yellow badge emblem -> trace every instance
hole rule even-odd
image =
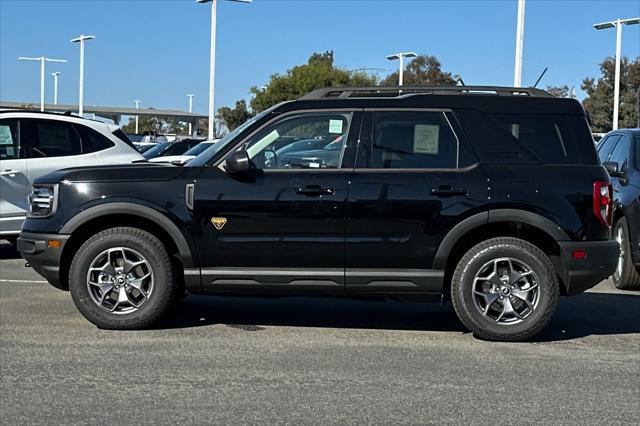
[[[223,217],[213,217],[215,218],[211,218],[211,222],[217,230],[221,230],[227,222],[227,219]]]

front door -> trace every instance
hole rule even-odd
[[[214,291],[244,290],[259,291],[311,291],[342,292],[344,288],[344,214],[349,178],[353,167],[345,167],[345,154],[357,135],[360,113],[352,111],[298,112],[276,118],[248,137],[232,151],[239,149],[246,150],[255,168],[246,175],[234,176],[224,171],[224,164],[205,168],[195,182],[194,203],[194,226],[198,231],[198,251],[204,288]]]
[[[486,183],[482,170],[452,123],[456,122],[449,111],[386,110],[365,112],[355,168],[352,176],[347,206],[346,239],[346,274],[347,290],[354,292],[398,293],[403,292],[440,293],[445,272],[431,269],[438,246],[448,231],[486,200]]]

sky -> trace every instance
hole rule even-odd
[[[333,50],[336,64],[346,69],[379,68],[389,71],[370,71],[382,77],[397,69],[397,63],[385,59],[391,52],[408,51],[437,56],[445,70],[461,76],[467,85],[513,85],[517,1],[353,0],[255,0],[250,4],[222,1],[218,5],[216,72],[216,107],[234,104],[237,99],[249,99],[249,87],[267,85],[270,76],[305,62],[312,53]],[[134,98],[142,100],[141,108],[155,107],[188,110],[187,93],[195,94],[193,111],[206,113],[208,109],[210,6],[188,0],[0,0],[0,99],[39,103],[39,63],[16,60],[18,56],[44,56],[69,60],[64,64],[46,64],[46,102],[53,102],[53,71],[60,71],[59,103],[78,104],[79,46],[68,41],[82,33],[95,35],[97,39],[87,42],[85,53],[85,105],[132,106]],[[584,77],[599,77],[599,64],[604,57],[615,55],[615,29],[595,31],[593,23],[640,16],[640,0],[526,0],[522,85],[532,85],[545,67],[550,67],[539,86],[566,85],[577,88],[579,99],[585,95],[578,89]],[[640,56],[640,25],[623,26],[622,55],[633,58]]]

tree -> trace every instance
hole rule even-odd
[[[567,85],[562,85],[564,86],[547,86],[546,89],[547,92],[556,97],[564,98],[569,97],[569,93],[570,89]]]
[[[587,92],[587,97],[583,101],[584,108],[589,112],[592,122],[592,128],[594,132],[607,132],[612,130],[614,90],[615,62],[614,58],[607,57],[600,65],[601,75],[597,80],[593,78],[585,78],[581,86],[583,90]],[[638,119],[637,105],[640,86],[640,56],[633,61],[625,57],[621,59],[620,82],[619,128],[635,127]]]
[[[218,117],[219,119],[229,131],[232,131],[241,125],[254,115],[247,109],[246,100],[237,100],[235,106],[232,110],[230,107],[222,107],[218,109]]]
[[[329,51],[322,53],[313,53],[306,64],[296,66],[290,69],[284,74],[272,74],[269,83],[261,88],[253,87],[249,90],[254,94],[250,104],[253,111],[258,112],[265,110],[271,106],[284,101],[296,99],[315,89],[327,87],[358,86],[371,86],[377,83],[377,79],[363,72],[349,71],[335,66],[333,52]]]
[[[427,55],[420,55],[406,65],[403,75],[403,84],[408,85],[425,85],[429,86],[456,85],[460,77],[451,73],[441,71],[441,64],[436,57]],[[399,84],[399,72],[393,72],[380,84],[388,86],[394,86]]]
[[[158,117],[145,115],[139,115],[138,118],[138,131],[141,135],[145,132],[157,132],[162,129],[164,124]],[[135,134],[135,117],[129,117],[129,122],[125,125],[121,129],[126,133],[131,134]]]

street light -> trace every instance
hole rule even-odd
[[[83,117],[83,96],[84,74],[84,42],[87,40],[91,40],[96,37],[92,35],[86,35],[82,34],[76,38],[71,40],[71,42],[80,43],[80,63],[79,86],[79,103],[78,107],[80,116]]]
[[[525,0],[518,0],[517,24],[516,35],[515,65],[514,68],[514,87],[521,87],[522,71],[523,44],[524,32],[525,10]]]
[[[57,105],[58,103],[58,81],[59,75],[62,73],[58,72],[54,72],[51,74],[54,78],[54,105]]]
[[[211,2],[211,29],[210,52],[210,79],[209,102],[209,112],[208,135],[208,139],[212,140],[214,136],[213,134],[214,128],[214,117],[215,113],[214,106],[214,92],[215,70],[215,53],[216,21],[216,14],[217,0],[196,0],[197,3],[207,3]],[[226,0],[245,3],[251,3],[253,0]]]
[[[390,55],[386,57],[389,60],[399,60],[399,86],[403,86],[404,59],[405,57],[409,58],[418,56],[413,52],[398,52],[400,53]]]
[[[138,132],[138,115],[136,115],[135,118],[135,133],[137,136]],[[141,100],[134,100],[135,108],[138,109],[139,109],[139,105],[141,102]]]
[[[640,18],[632,18],[628,19],[618,19],[614,21],[605,22],[593,25],[598,30],[612,28],[616,28],[616,46],[615,69],[614,96],[613,126],[613,130],[618,129],[619,105],[620,72],[621,50],[621,24],[631,25],[640,23]]]
[[[68,61],[61,59],[55,59],[43,57],[19,57],[18,60],[36,61],[40,61],[41,68],[40,77],[40,110],[44,111],[44,103],[45,81],[45,62],[54,62],[65,63]]]
[[[187,94],[187,96],[189,100],[189,111],[191,114],[192,110],[192,108],[193,98],[196,96],[193,94]],[[189,121],[188,126],[188,130],[190,137],[192,134],[192,125],[191,121]]]

